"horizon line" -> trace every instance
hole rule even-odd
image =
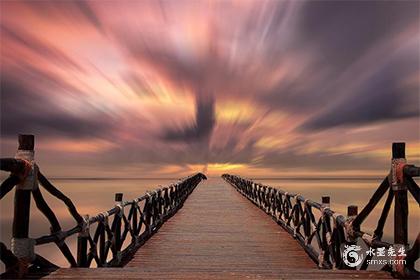
[[[282,177],[282,176],[277,177],[267,176],[269,177],[261,176],[254,177],[252,176],[248,177],[249,179],[256,180],[372,180],[383,179],[383,177],[377,176],[358,176],[353,176],[310,176],[306,177],[290,176],[286,176]],[[55,177],[53,176],[48,179],[55,180],[176,180],[184,178],[182,177],[122,177]],[[210,178],[220,178],[220,176],[207,176]]]

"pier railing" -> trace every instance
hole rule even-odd
[[[395,266],[386,265],[381,269],[393,272],[393,276],[415,278],[420,276],[414,268],[414,264],[419,257],[420,232],[410,248],[408,241],[408,207],[407,192],[409,191],[417,202],[420,203],[420,188],[412,178],[420,175],[420,168],[406,163],[405,156],[405,143],[394,143],[391,170],[362,211],[358,215],[357,206],[349,205],[347,217],[337,213],[330,209],[330,197],[322,197],[322,203],[315,202],[298,194],[291,193],[243,178],[239,176],[225,174],[221,176],[243,195],[269,215],[295,238],[312,259],[317,263],[320,268],[331,269],[355,269],[346,265],[343,258],[343,252],[347,246],[354,245],[361,239],[368,247],[377,248],[395,246],[403,247],[406,252],[403,262],[396,262]],[[387,191],[388,194],[375,230],[373,234],[368,233],[361,230],[362,223],[375,207]],[[394,244],[389,243],[382,240],[384,226],[394,198]],[[368,268],[372,255],[367,255],[358,267],[363,271]]]
[[[163,223],[180,209],[188,196],[200,182],[206,178],[204,174],[200,173],[181,179],[177,182],[150,192],[130,201],[123,201],[123,193],[115,193],[115,206],[109,210],[92,217],[80,215],[72,201],[53,185],[41,172],[34,159],[34,135],[19,135],[19,147],[15,158],[0,158],[0,170],[10,172],[10,176],[2,182],[0,189],[0,200],[16,186],[14,207],[13,230],[10,251],[5,244],[0,243],[0,252],[1,260],[6,266],[6,276],[13,277],[22,277],[27,271],[58,268],[46,259],[35,253],[35,246],[54,242],[72,267],[91,267],[95,261],[97,267],[121,266],[128,261],[134,252],[152,236]],[[63,230],[56,216],[43,197],[38,182],[47,191],[55,197],[63,201],[77,224],[69,230]],[[28,237],[29,227],[31,193],[35,201],[37,207],[45,216],[51,224],[51,234],[35,238]],[[77,234],[77,257],[74,256],[66,243],[67,238]]]

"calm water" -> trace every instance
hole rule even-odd
[[[164,186],[177,179],[162,179],[156,180],[147,179],[103,180],[96,179],[82,180],[56,179],[51,181],[73,201],[81,214],[95,215],[112,207],[114,203],[114,192],[124,192],[124,200],[130,200],[142,195],[148,190],[153,190],[160,185]],[[329,195],[331,199],[331,207],[334,211],[346,214],[347,205],[354,204],[359,206],[359,211],[368,201],[380,183],[381,179],[365,179],[361,180],[349,179],[316,179],[312,180],[290,179],[256,179],[256,181],[291,192],[302,194],[305,198],[320,201],[322,195]],[[10,243],[13,214],[13,191],[0,201],[0,210],[1,240],[10,248]],[[31,212],[30,236],[36,237],[49,234],[49,225],[47,220],[41,215],[32,201]],[[69,229],[75,225],[66,208],[62,203],[43,191],[45,198],[58,217],[63,229]],[[419,207],[410,194],[409,205],[409,238],[411,242],[420,230],[420,214]],[[60,266],[68,266],[58,249],[53,245],[36,246],[36,252]],[[383,205],[383,200],[366,221],[362,229],[373,233]],[[392,208],[383,234],[385,240],[392,242],[393,224],[393,209]],[[75,254],[76,237],[65,240]],[[1,266],[1,271],[5,270]]]

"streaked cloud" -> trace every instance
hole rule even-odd
[[[197,169],[214,174],[226,171],[253,175],[312,174],[335,171],[344,174],[358,170],[364,174],[375,173],[387,166],[391,141],[404,141],[408,143],[408,156],[419,159],[414,153],[419,144],[420,84],[420,3],[416,1],[213,1],[1,1],[1,140],[2,156],[9,156],[14,153],[16,133],[35,133],[44,168],[55,174],[67,176],[93,173],[91,175],[141,176],[149,174],[185,174]],[[119,170],[112,170],[118,161]]]

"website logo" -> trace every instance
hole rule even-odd
[[[343,260],[345,264],[349,267],[356,267],[362,262],[364,258],[363,253],[359,252],[361,251],[361,247],[356,245],[344,245],[345,248],[342,254]]]

